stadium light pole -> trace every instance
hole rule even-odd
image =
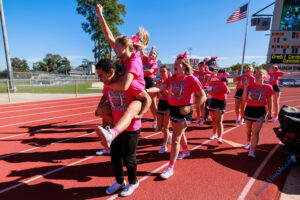
[[[1,22],[2,26],[3,38],[5,49],[6,60],[7,64],[7,68],[9,83],[9,90],[15,92],[15,89],[13,81],[13,72],[12,70],[9,50],[7,37],[5,21],[4,15],[3,4],[2,0],[0,0],[0,6]]]
[[[191,56],[192,48],[191,47],[189,48],[188,49],[190,56],[190,60],[191,58],[192,54]]]

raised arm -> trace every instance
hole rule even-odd
[[[103,16],[103,7],[99,4],[97,4],[96,7],[96,12],[98,16],[98,19],[100,24],[105,37],[108,42],[113,49],[115,48],[115,39],[112,33]]]
[[[237,82],[237,78],[238,70],[235,70],[234,73],[233,82]]]

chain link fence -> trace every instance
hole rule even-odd
[[[73,94],[76,96],[79,94],[100,93],[102,90],[102,85],[99,81],[97,75],[69,75],[53,74],[49,73],[13,72],[13,83],[14,89],[8,90],[9,86],[9,82],[7,77],[7,73],[0,73],[0,93],[4,94],[5,93],[9,94],[10,93],[24,93],[47,94]]]

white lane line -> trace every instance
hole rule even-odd
[[[43,109],[54,108],[67,106],[71,106],[84,104],[95,103],[100,101],[93,101],[91,102],[86,102],[82,103],[70,104],[60,105],[45,107],[41,107],[33,108],[18,110],[13,110],[0,112],[1,113],[8,113],[15,112],[26,111],[30,110],[30,111],[34,110]]]
[[[164,164],[155,169],[140,179],[139,180],[140,185],[142,182],[146,180],[154,174],[159,171],[163,168],[168,166],[169,162],[168,162]],[[209,143],[209,142],[213,140],[207,140],[202,143],[196,146],[190,150],[191,152],[199,148],[205,144]],[[118,194],[115,194],[113,195],[106,200],[112,200],[117,198],[118,196]],[[226,131],[225,131],[223,135],[239,127],[241,126],[237,126],[235,127],[234,127]]]
[[[0,109],[7,108],[25,107],[30,106],[37,106],[51,104],[55,104],[67,102],[79,102],[77,101],[81,102],[85,100],[83,99],[90,99],[99,98],[99,101],[101,96],[100,94],[99,96],[83,97],[79,97],[79,100],[77,96],[77,98],[71,98],[62,100],[60,99],[62,101],[56,100],[50,100],[51,102],[44,102],[43,104],[43,101],[35,101],[35,104],[30,104],[26,103],[26,105],[7,106],[3,107],[0,106]],[[41,103],[36,103],[36,102],[40,102]],[[49,100],[45,100],[45,101],[49,101]]]
[[[14,189],[23,185],[27,183],[29,183],[40,178],[46,177],[46,176],[62,170],[68,167],[72,166],[90,159],[96,157],[94,156],[90,156],[88,157],[83,159],[59,168],[37,176],[29,179],[20,183],[17,184],[9,187],[2,190],[0,190],[0,194],[10,190]],[[161,132],[157,132],[157,133],[152,134],[143,138],[140,138],[140,140],[144,140],[142,139],[148,138],[155,135],[159,134]],[[40,148],[45,146],[49,146],[47,145],[43,145],[43,146],[38,147]],[[84,135],[88,135],[93,133],[89,133],[88,134],[84,134]],[[67,139],[63,141],[70,140],[71,139]],[[77,137],[82,137],[83,135],[79,136]],[[35,149],[37,148],[33,148],[30,150]],[[56,142],[54,143],[59,143],[57,142]],[[5,156],[0,157],[1,158]],[[61,140],[60,142],[62,142]]]
[[[263,169],[267,163],[279,147],[280,145],[280,143],[276,145],[263,161],[252,176],[246,185],[243,189],[241,193],[238,198],[238,200],[244,200],[246,196],[250,190],[255,181],[260,174]]]
[[[94,133],[96,132],[91,132],[93,133],[89,133],[81,135],[75,137],[69,138],[62,140],[61,140],[54,142],[39,146],[24,150],[19,152],[11,153],[6,155],[0,156],[0,160],[1,159],[13,156],[13,155],[17,155],[18,154],[27,152],[37,149],[48,146],[59,143],[61,143],[75,139],[89,135]]]
[[[6,117],[0,118],[0,120],[14,118],[22,117],[31,116],[43,114],[46,114],[60,112],[69,111],[83,109],[88,108],[92,108],[92,107],[94,108],[98,106],[94,105],[92,106],[82,106],[77,108],[73,108],[61,110],[47,111],[45,112],[35,113],[23,115],[18,115]]]
[[[70,115],[58,116],[59,117],[46,118],[38,120],[29,121],[21,122],[13,124],[9,124],[0,126],[0,128],[5,127],[13,126],[22,124],[26,124],[34,122],[37,122],[49,120],[61,118],[74,116],[88,114],[93,113],[95,112],[85,112],[83,113],[78,113]]]
[[[21,186],[31,182],[40,178],[42,178],[54,173],[62,170],[66,168],[80,163],[95,157],[96,156],[90,156],[88,157],[83,159],[69,164],[67,165],[56,169],[48,172],[41,175],[36,176],[27,180],[11,186],[2,190],[0,190],[0,194],[4,193],[5,192]]]
[[[16,137],[27,134],[38,133],[41,131],[46,130],[58,128],[61,128],[71,126],[69,125],[60,125],[62,126],[57,126],[46,128],[40,129],[36,131],[27,132],[25,133],[21,133],[16,135],[8,136],[0,138],[0,140],[2,140],[10,138]],[[91,119],[93,120],[88,120],[79,122],[73,123],[70,125],[75,125],[87,122],[99,120],[100,119]]]

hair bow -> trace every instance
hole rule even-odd
[[[187,51],[183,54],[181,54],[177,55],[177,58],[181,57],[186,58],[187,58],[188,52]]]
[[[210,59],[206,57],[202,60],[205,62],[209,60]]]
[[[133,44],[140,44],[140,38],[138,36],[134,35],[132,35],[130,39],[132,40]]]
[[[211,59],[216,60],[219,58],[216,56],[213,57],[211,57]]]
[[[218,73],[217,77],[218,75],[218,78],[227,78],[229,75],[229,73],[227,72],[223,73]]]

